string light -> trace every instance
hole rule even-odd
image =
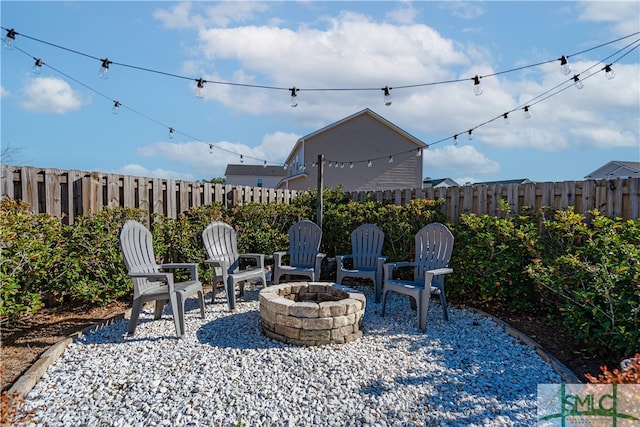
[[[453,139],[454,141],[454,145],[457,146],[458,144],[458,134],[454,135]]]
[[[313,168],[317,167],[317,162],[315,161],[312,162],[312,167],[315,167]]]
[[[392,98],[390,92],[393,89],[385,85],[385,87],[380,89],[384,91],[384,105],[386,106],[390,106],[392,103]]]
[[[354,167],[354,163],[352,162],[350,162],[349,168],[352,169]]]
[[[18,33],[14,31],[14,29],[13,28],[5,30],[7,31],[4,46],[8,49],[12,49],[15,45],[15,38]]]
[[[209,144],[209,153],[212,154],[213,152],[213,144]]]
[[[291,107],[295,107],[298,105],[297,94],[297,93],[299,90],[295,86],[289,89],[291,93],[290,105]]]
[[[44,64],[42,60],[38,58],[35,58],[35,63],[32,69],[32,72],[35,74],[39,74],[41,73],[41,69]]]
[[[422,154],[422,149],[420,148],[419,147],[416,151],[416,157],[420,157]]]
[[[344,167],[344,162],[341,162],[340,164],[340,168],[343,169]]]
[[[505,125],[509,125],[510,121],[509,123],[508,113],[506,111],[503,115],[503,121]]]
[[[168,137],[169,139],[173,139],[174,135],[174,128],[172,127],[169,128]]]
[[[389,163],[393,163],[394,159],[393,160],[393,156],[389,156],[388,164]]]
[[[103,79],[107,79],[108,78],[109,66],[112,62],[105,58],[106,59],[101,59],[102,63],[101,62],[101,67],[99,71],[99,77]]]
[[[563,55],[559,60],[560,61],[561,69],[563,75],[567,75],[571,72],[571,68],[568,64],[567,57]]]
[[[242,164],[244,163],[244,159],[242,154],[240,154],[240,163]]]
[[[472,130],[473,129],[469,129],[468,132],[468,140],[472,140],[473,139]]]
[[[483,91],[480,85],[480,78],[477,74],[473,79],[474,83],[474,94],[477,96],[481,95],[483,92]]]
[[[203,92],[204,86],[205,81],[201,78],[200,78],[196,80],[197,84],[196,91],[196,96],[197,98],[201,98],[204,96]]]
[[[368,160],[367,166],[370,167],[372,166],[372,161],[370,160]]]
[[[578,75],[574,75],[573,77],[574,85],[577,89],[582,89],[584,86],[583,82],[580,80]]]
[[[330,168],[333,166],[333,162],[331,160],[328,165],[329,169]]]
[[[122,104],[118,101],[114,101],[114,104],[112,109],[112,113],[114,114],[118,114],[119,110],[119,108],[121,105]]]
[[[263,168],[266,168],[267,166],[267,162],[265,159],[263,163]]]
[[[285,170],[285,172],[288,168],[288,166],[285,162],[283,165],[283,170]]]
[[[605,72],[606,77],[610,80],[614,78],[615,76],[615,71],[611,68],[612,64],[607,64],[603,69]]]
[[[606,65],[601,71],[605,71],[606,76],[609,80],[614,77],[615,73],[611,67],[615,63],[631,52],[639,47],[638,43],[640,40],[635,40],[623,48],[617,51],[614,55],[628,49],[630,50],[612,62]],[[477,75],[473,78],[474,82],[474,92],[476,92],[476,86],[479,86],[479,80],[484,77],[493,76],[505,73],[548,63],[553,61],[548,61],[524,67],[520,67],[516,69],[495,73],[490,75],[482,76]],[[170,76],[193,80],[187,77],[180,76],[144,68],[132,66],[131,65],[115,63],[117,65],[123,66]],[[534,104],[536,104],[560,92],[565,89],[561,89],[550,95],[546,94],[557,89],[559,87],[556,87],[536,97],[529,101],[530,102],[537,100]],[[19,34],[12,29],[7,29],[3,27],[1,28],[7,31],[7,39],[5,39],[5,46],[8,42],[11,46],[15,43],[15,36]],[[222,82],[214,82],[216,81],[210,83],[240,86],[245,86],[272,89],[287,89],[285,88],[280,88],[257,85],[249,85],[236,83]],[[437,84],[458,82],[468,79],[461,79],[457,80],[452,80],[440,82],[427,83],[415,85],[401,86],[395,88],[406,88],[431,85]],[[640,32],[638,32],[598,46],[586,50],[573,55],[577,55],[621,40],[640,34]],[[90,87],[57,70],[49,65],[50,68],[56,71],[97,93],[106,97],[106,96],[96,91]],[[106,59],[101,59],[105,73],[105,79],[108,72],[109,64],[115,64],[113,62]],[[46,42],[27,36],[20,34],[21,36],[29,38],[33,40],[41,42],[76,53],[83,54],[78,52]],[[468,133],[471,140],[472,138],[471,134],[473,129],[484,125],[490,123],[501,116],[498,116],[479,125],[469,130]],[[303,89],[307,90],[372,90],[363,88],[349,89],[344,88],[340,89],[328,89],[324,88],[322,89]],[[529,109],[532,104],[524,106],[523,111],[524,109],[525,118],[529,119],[531,116]],[[583,85],[582,81],[577,77],[581,74],[576,74],[573,79],[574,84],[578,87]],[[204,86],[208,81],[201,79],[197,79],[199,93]],[[390,90],[392,89],[387,86],[381,89],[385,91],[385,96],[388,94],[390,98]],[[560,60],[562,65],[567,65],[567,56],[563,56]],[[118,101],[114,101],[114,109],[116,109],[121,105]],[[376,160],[378,159],[370,159],[368,162],[368,167],[372,167],[372,161]],[[448,140],[450,137],[432,143],[431,145]],[[34,57],[37,65],[39,60],[41,66],[45,64],[42,61]],[[154,120],[142,114],[128,108],[130,110],[149,119]],[[507,112],[501,115],[506,121],[508,114]],[[416,156],[420,156],[422,150],[418,149],[416,152]],[[294,95],[299,89],[294,87],[292,90]],[[454,137],[454,142],[457,146],[457,139],[458,133]],[[213,144],[209,144],[210,152],[212,152]],[[350,162],[350,168],[353,168],[355,162]],[[215,147],[225,151],[229,151],[230,153],[237,154],[219,147]],[[605,59],[610,59],[613,55],[611,55]],[[336,167],[338,167],[338,162],[335,162]],[[265,166],[268,161],[264,160]],[[22,52],[26,54],[27,53],[18,48]],[[390,156],[390,163],[392,160],[392,156]],[[97,60],[100,58],[91,57]],[[592,74],[585,78],[592,77]],[[481,93],[483,89],[479,88]],[[242,154],[240,158],[242,163]],[[340,165],[343,167],[344,163]],[[598,63],[604,62],[603,60]],[[36,68],[35,64],[33,68]],[[260,160],[259,158],[254,160]],[[305,168],[303,165],[303,171]],[[591,67],[592,68],[598,64]],[[84,55],[87,56],[91,55]]]

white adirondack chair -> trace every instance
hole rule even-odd
[[[362,224],[354,230],[351,234],[352,253],[345,255],[336,255],[337,272],[336,282],[341,285],[344,278],[363,278],[371,280],[374,284],[375,298],[376,303],[380,302],[380,298],[382,290],[383,265],[387,257],[381,256],[384,242],[384,232],[377,226],[373,224]],[[352,268],[346,268],[344,260],[352,259]]]
[[[259,279],[265,287],[267,285],[265,273],[264,254],[238,254],[237,243],[237,235],[235,229],[226,223],[217,221],[210,224],[206,227],[202,234],[203,242],[209,259],[205,260],[205,264],[211,265],[214,269],[216,278],[220,270],[222,281],[225,287],[228,305],[229,310],[234,310],[236,301],[235,294],[235,284],[243,281],[254,279]],[[242,270],[240,268],[240,261],[243,259],[254,259],[255,265]],[[212,294],[212,304],[215,298],[215,276]]]
[[[177,337],[181,337],[185,334],[184,313],[185,299],[197,294],[199,301],[201,318],[204,318],[204,301],[202,285],[198,278],[197,263],[174,263],[157,265],[152,244],[152,236],[148,229],[136,221],[128,220],[123,226],[120,233],[120,243],[125,263],[128,270],[128,276],[133,279],[134,287],[133,307],[127,333],[133,337],[141,309],[144,303],[150,301],[155,301],[154,319],[159,319],[162,315],[165,302],[170,301]],[[174,282],[173,274],[168,272],[161,272],[161,270],[184,268],[190,270],[190,281]]]
[[[454,269],[447,267],[452,253],[454,238],[451,232],[445,225],[438,223],[431,223],[421,229],[415,236],[415,261],[411,262],[384,263],[385,275],[383,289],[383,295],[381,316],[384,316],[387,293],[391,291],[411,296],[417,301],[418,329],[423,332],[426,328],[426,322],[430,295],[439,295],[442,306],[444,319],[448,321],[448,314],[445,294],[444,275],[452,273]],[[394,270],[403,267],[413,267],[414,280],[400,280],[392,278]]]
[[[316,281],[320,279],[321,264],[325,254],[319,253],[322,235],[322,230],[318,225],[308,220],[302,220],[290,227],[288,231],[289,241],[289,251],[279,251],[274,253],[273,283],[278,284],[282,275],[299,275],[309,277],[310,281]],[[289,265],[283,265],[283,257],[289,254]]]

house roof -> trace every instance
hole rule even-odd
[[[477,184],[493,185],[496,184],[524,184],[534,182],[526,178],[523,179],[499,180],[497,181],[475,182],[474,185]]]
[[[271,177],[287,177],[287,171],[281,166],[271,166],[255,165],[233,164],[228,164],[225,172],[225,176],[242,176]]]
[[[423,184],[425,184],[430,185],[434,187],[443,186],[459,186],[459,184],[454,180],[450,178],[442,178],[438,179],[427,179],[423,180]]]
[[[624,161],[611,161],[590,173],[584,178],[603,178],[607,176],[623,176],[640,175],[640,162]]]
[[[332,129],[363,115],[367,115],[400,134],[408,140],[414,143],[417,147],[424,148],[428,146],[425,143],[392,123],[368,108],[365,109],[324,127],[300,138],[298,140],[292,149],[286,161],[287,165],[291,162],[294,155],[306,139],[310,139],[319,134],[324,133]]]

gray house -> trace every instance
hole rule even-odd
[[[622,161],[611,161],[584,177],[587,179],[605,179],[631,177],[640,177],[640,162]]]
[[[303,137],[297,141],[286,161],[288,174],[277,187],[299,190],[316,189],[318,168],[316,164],[320,154],[324,155],[323,180],[325,187],[332,188],[342,185],[345,191],[370,191],[415,188],[422,188],[422,150],[427,147],[423,142],[393,124],[368,108]]]
[[[245,164],[228,164],[225,173],[225,179],[227,184],[257,187],[275,188],[281,180],[287,176],[287,171],[281,166],[243,165]]]
[[[446,178],[432,179],[428,178],[423,181],[423,187],[426,188],[431,187],[436,188],[440,188],[457,187],[460,185],[456,181],[450,178]]]

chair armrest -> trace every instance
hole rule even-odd
[[[248,254],[241,254],[240,253],[239,258],[246,258],[255,260],[257,264],[257,267],[262,268],[264,268],[265,263],[264,262],[265,258],[265,254],[250,253],[246,253]]]
[[[316,256],[315,261],[314,271],[315,271],[317,276],[317,280],[320,280],[320,277],[322,262],[326,255],[325,253],[318,253]]]
[[[182,268],[190,270],[190,280],[199,281],[198,272],[198,263],[168,263],[166,264],[161,264],[159,267],[163,269],[178,269]]]
[[[354,258],[352,254],[346,254],[344,255],[336,255],[336,265],[338,269],[342,268],[343,266],[343,261],[346,259]]]
[[[440,269],[426,270],[425,273],[430,273],[434,276],[436,276],[446,274],[453,273],[453,269],[451,268],[438,268]]]
[[[384,274],[385,280],[389,280],[393,278],[393,271],[398,268],[407,267],[411,267],[415,266],[415,262],[397,262],[393,263],[385,263],[383,264],[384,270]]]
[[[171,273],[149,272],[145,273],[144,271],[139,273],[128,273],[129,278],[145,278],[151,281],[159,281],[166,282],[169,289],[168,288],[169,293],[175,292],[175,287],[173,279],[173,274]]]
[[[282,258],[283,257],[288,254],[289,254],[289,251],[276,251],[278,252],[274,252],[273,256],[275,265],[277,266],[281,266]]]

